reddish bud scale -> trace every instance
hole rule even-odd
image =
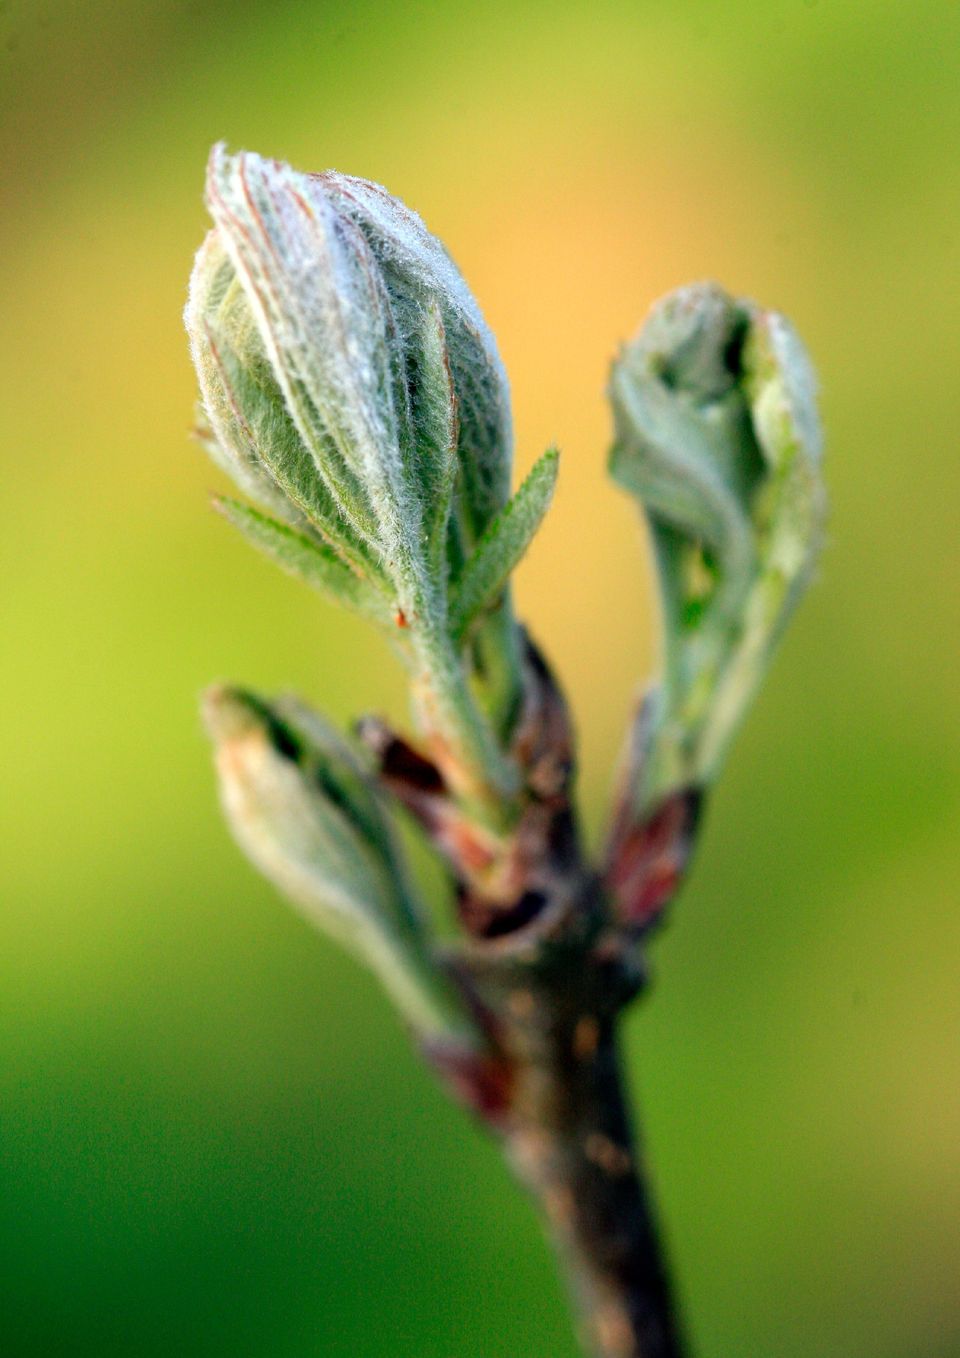
[[[514,1081],[513,1067],[505,1058],[446,1043],[426,1043],[422,1048],[425,1059],[442,1079],[453,1095],[487,1125],[496,1129],[504,1124],[510,1111]]]
[[[618,919],[632,929],[643,930],[655,923],[679,888],[691,858],[702,802],[702,793],[693,788],[672,795],[646,821],[623,827],[611,847],[604,882],[613,898]]]

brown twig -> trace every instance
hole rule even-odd
[[[642,987],[644,976],[638,942],[675,888],[679,870],[663,890],[665,860],[687,863],[694,820],[681,806],[658,811],[645,838],[641,828],[623,837],[630,856],[628,898],[658,905],[638,918],[625,906],[614,846],[604,879],[584,861],[570,797],[573,769],[571,734],[562,697],[539,653],[528,643],[525,711],[513,743],[529,788],[527,809],[513,833],[500,843],[482,839],[461,815],[427,759],[379,724],[364,724],[363,735],[379,756],[382,778],[418,819],[454,870],[466,938],[445,957],[449,969],[480,1020],[487,1044],[482,1052],[436,1047],[425,1053],[447,1083],[499,1140],[514,1170],[538,1201],[564,1264],[578,1310],[585,1349],[598,1358],[680,1358],[683,1351],[660,1238],[630,1125],[617,1034],[621,1013]]]

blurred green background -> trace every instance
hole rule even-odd
[[[952,0],[519,1],[486,4],[7,0],[0,11],[0,408],[2,420],[0,873],[0,1351],[8,1358],[72,1356],[574,1358],[565,1301],[538,1226],[493,1150],[431,1083],[371,981],[284,908],[238,856],[221,825],[195,698],[211,678],[299,688],[343,721],[368,708],[404,714],[400,677],[372,638],[255,556],[205,505],[219,477],[187,439],[195,390],[180,319],[191,257],[206,227],[200,187],[212,140],[376,178],[417,208],[453,249],[498,336],[514,387],[519,472],[553,439],[565,450],[559,499],[518,581],[520,605],[568,684],[582,730],[584,813],[595,834],[632,690],[653,661],[655,622],[647,563],[628,502],[604,479],[606,362],[660,292],[706,275],[788,312],[807,339],[821,371],[833,514],[823,567],[715,796],[695,874],[656,953],[657,987],[629,1022],[629,1056],[689,1324],[700,1358],[956,1358],[960,1353],[960,910],[957,644],[960,603],[957,425],[960,198],[960,6]]]

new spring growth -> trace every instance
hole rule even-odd
[[[778,637],[808,583],[823,534],[825,503],[813,370],[800,340],[784,316],[728,296],[712,284],[681,289],[657,304],[642,330],[613,363],[610,392],[616,424],[610,465],[613,478],[638,499],[649,524],[658,569],[662,606],[664,649],[662,683],[649,696],[631,763],[631,795],[636,813],[649,812],[681,789],[702,790],[714,780],[730,740],[762,680]]]
[[[416,216],[376,185],[337,174],[303,175],[278,162],[213,149],[206,198],[215,225],[196,258],[186,316],[202,396],[201,437],[245,497],[217,501],[222,514],[270,558],[379,627],[406,663],[423,741],[414,743],[375,718],[360,722],[358,751],[294,698],[266,701],[239,688],[215,687],[204,700],[227,819],[243,851],[308,919],[349,947],[380,979],[441,1079],[498,1135],[511,1162],[544,1206],[597,1358],[683,1352],[654,1221],[630,1138],[615,1038],[622,1010],[646,984],[646,942],[682,883],[696,839],[700,806],[813,567],[825,517],[813,375],[801,344],[784,318],[702,284],[665,299],[614,363],[610,387],[616,430],[610,470],[644,511],[656,556],[663,612],[663,668],[632,729],[621,794],[612,807],[603,862],[585,857],[573,796],[576,753],[567,705],[546,658],[513,619],[508,580],[540,524],[555,485],[557,454],[547,452],[512,499],[510,397],[494,341],[454,264]],[[448,872],[459,932],[438,946],[395,841],[391,817],[402,806]]]
[[[556,476],[556,453],[547,453],[511,501],[512,437],[508,386],[493,338],[456,266],[419,218],[377,185],[333,173],[308,175],[249,153],[231,155],[218,145],[207,168],[207,203],[215,224],[197,257],[185,316],[202,395],[202,422],[208,450],[254,505],[223,498],[217,504],[227,518],[270,557],[385,630],[412,672],[415,700],[433,753],[452,789],[489,824],[508,824],[517,811],[520,788],[507,746],[521,700],[520,650],[509,598],[509,576],[546,512]]]
[[[376,974],[419,1039],[429,1044],[470,1045],[472,1028],[457,994],[430,954],[430,939],[376,786],[357,753],[315,713],[292,697],[270,703],[237,688],[215,687],[204,696],[204,718],[214,744],[224,813],[238,844],[261,871],[311,922],[336,938]]]

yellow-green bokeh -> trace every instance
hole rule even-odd
[[[657,988],[630,1021],[629,1053],[689,1322],[701,1358],[959,1358],[960,1188],[957,636],[960,632],[957,283],[960,255],[960,8],[951,0],[616,0],[440,4],[152,0],[8,0],[0,12],[0,410],[2,414],[0,894],[0,1351],[10,1357],[573,1358],[562,1290],[533,1218],[491,1149],[429,1081],[373,984],[283,908],[240,859],[221,826],[195,706],[198,689],[217,676],[302,691],[341,720],[370,707],[403,715],[401,681],[372,638],[256,557],[205,507],[217,475],[187,439],[194,388],[179,317],[192,255],[205,228],[201,174],[212,140],[373,177],[416,207],[453,250],[497,334],[513,382],[520,472],[553,440],[564,449],[559,498],[517,584],[520,604],[571,691],[582,735],[584,812],[595,831],[632,690],[653,662],[656,626],[645,556],[629,505],[604,478],[606,362],[660,292],[705,275],[789,313],[807,339],[821,372],[833,513],[824,564],[714,801],[695,875],[656,954]]]

